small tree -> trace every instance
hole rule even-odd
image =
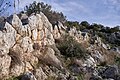
[[[24,9],[28,15],[28,16],[32,14],[33,13],[38,13],[43,12],[47,17],[52,24],[53,24],[57,21],[64,22],[66,21],[66,16],[64,16],[62,12],[57,12],[52,10],[52,6],[47,4],[45,4],[42,2],[38,2],[38,4],[35,0],[33,3],[25,7],[25,9]]]
[[[85,27],[87,28],[91,25],[86,21],[82,21],[80,24]]]

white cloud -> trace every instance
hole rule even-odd
[[[120,14],[119,16],[120,10],[120,0],[92,0],[88,2],[88,0],[35,0],[35,1],[40,2],[41,2],[41,1],[46,3],[52,5],[53,9],[57,11],[62,12],[67,16],[69,20],[77,20],[79,21],[86,20],[94,22],[98,22],[98,23],[100,22],[106,24],[112,25],[114,24],[115,26],[115,23],[118,24],[120,19]],[[22,9],[27,5],[33,2],[34,0],[20,0],[20,8]]]

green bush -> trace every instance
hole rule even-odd
[[[115,57],[115,63],[119,65],[120,65],[120,57]]]
[[[10,78],[6,80],[19,80],[19,79],[15,77],[12,77]]]
[[[57,46],[63,56],[64,55],[66,57],[72,57],[81,58],[85,58],[87,51],[82,45],[75,40],[73,39],[74,38],[68,35],[66,35],[66,37],[65,35],[59,43],[57,43]]]

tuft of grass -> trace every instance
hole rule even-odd
[[[58,79],[54,76],[47,76],[49,77],[45,80],[56,80]]]
[[[22,63],[20,57],[21,57],[19,53],[18,51],[18,53],[11,49],[10,50],[8,55],[12,58],[12,64],[21,65]]]

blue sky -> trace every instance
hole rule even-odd
[[[113,26],[120,25],[120,0],[35,0],[36,1],[41,1],[49,4],[52,5],[52,8],[57,11],[62,12],[66,15],[68,20],[77,21],[81,22],[82,21],[88,21],[90,23],[98,23],[103,24],[103,25],[112,27]],[[21,10],[22,10],[24,6],[33,2],[34,0],[20,0],[20,6],[19,6]]]

